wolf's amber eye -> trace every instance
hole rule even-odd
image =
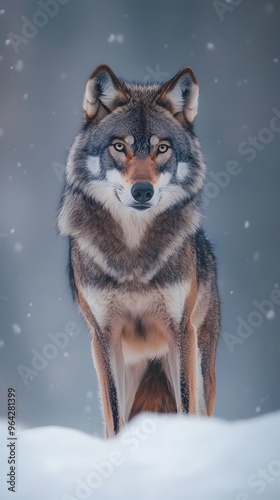
[[[119,152],[125,152],[125,145],[122,143],[114,143],[113,145],[116,151]]]
[[[161,154],[166,153],[169,148],[169,146],[165,144],[160,144],[157,149],[157,154]]]

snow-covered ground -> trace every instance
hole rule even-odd
[[[6,476],[7,470],[6,426],[1,425],[1,473],[0,496],[1,500],[14,498],[18,500],[80,500],[95,499],[172,500],[247,500],[259,498],[266,500],[280,500],[280,412],[249,420],[230,423],[216,419],[198,418],[174,415],[164,416],[144,414],[132,421],[116,438],[106,441],[69,428],[55,427],[43,427],[20,431],[17,442],[17,493],[7,492]]]

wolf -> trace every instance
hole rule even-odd
[[[58,227],[61,235],[68,237],[70,242],[69,275],[74,297],[87,324],[91,340],[93,359],[99,383],[107,437],[112,437],[135,415],[144,411],[164,413],[186,413],[211,416],[213,412],[216,392],[215,357],[220,328],[220,307],[215,256],[201,225],[201,207],[206,168],[193,124],[197,114],[199,87],[194,73],[190,67],[183,68],[170,80],[162,84],[132,84],[118,78],[108,65],[99,65],[91,74],[86,84],[83,105],[84,122],[70,149],[66,167],[66,180],[58,217]]]

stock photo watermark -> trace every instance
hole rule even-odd
[[[220,20],[220,21],[224,21],[225,17],[226,14],[235,11],[237,7],[241,5],[246,0],[213,0],[212,4]]]
[[[53,361],[57,357],[59,353],[65,350],[69,343],[71,338],[78,336],[81,332],[81,330],[75,322],[68,322],[65,326],[64,330],[55,334],[49,333],[47,335],[51,342],[49,342],[42,347],[39,352],[36,348],[31,349],[32,358],[29,365],[20,364],[17,366],[17,370],[25,386],[29,386],[31,381],[49,365],[50,361]]]
[[[75,478],[75,490],[73,493],[69,494],[65,492],[61,495],[60,500],[86,500],[93,497],[94,491],[100,488],[106,479],[110,477],[118,467],[122,466],[126,461],[126,457],[127,453],[132,454],[138,451],[142,443],[147,441],[149,438],[158,428],[159,421],[163,420],[166,416],[154,414],[141,420],[139,424],[130,425],[128,429],[122,432],[119,437],[120,448],[109,452],[105,459],[91,462],[92,469],[84,478]]]
[[[258,152],[263,151],[275,138],[275,134],[280,133],[280,110],[275,107],[272,110],[272,116],[269,121],[268,126],[261,128],[256,136],[248,136],[246,140],[242,141],[237,147],[238,154],[241,156],[246,156],[247,163],[251,163],[257,156]],[[210,200],[216,198],[222,190],[228,187],[232,178],[238,176],[243,170],[243,168],[239,161],[235,160],[231,160],[227,162],[225,169],[215,173],[210,171],[209,174],[212,180],[206,182],[204,190],[205,198],[204,205],[207,206]]]
[[[13,32],[9,32],[7,36],[9,43],[17,55],[21,45],[26,45],[32,39],[37,35],[39,30],[47,25],[50,19],[55,17],[58,13],[61,6],[68,4],[71,0],[38,0],[37,4],[37,8],[33,15],[32,14],[32,19],[29,19],[24,16],[25,15],[21,16],[21,20],[22,24],[21,29],[21,33],[19,34]]]
[[[248,315],[246,319],[245,319],[240,316],[237,317],[237,325],[236,329],[235,334],[230,333],[226,332],[222,334],[222,337],[227,346],[230,353],[234,353],[236,345],[242,344],[249,338],[253,335],[254,331],[262,325],[265,319],[272,319],[275,314],[275,307],[280,305],[280,288],[274,288],[270,294],[269,299],[265,299],[260,302],[256,300],[253,301],[254,308]]]
[[[255,498],[255,494],[259,496],[265,492],[270,485],[280,478],[280,455],[272,460],[264,467],[260,468],[256,471],[249,475],[247,481],[247,485],[252,493],[254,493],[254,497],[251,496],[251,494],[244,491],[239,493],[234,500],[250,500],[251,498]]]
[[[160,83],[166,80],[168,77],[170,73],[169,72],[165,72],[160,70],[160,66],[161,65],[157,64],[155,69],[151,68],[148,64],[145,68],[146,72],[147,72],[143,80],[144,83],[155,82]]]

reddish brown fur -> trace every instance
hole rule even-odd
[[[124,175],[124,179],[132,184],[136,182],[149,182],[153,184],[157,182],[160,173],[156,171],[156,165],[154,161],[149,158],[142,160],[137,159],[133,156],[127,163],[126,171]]]
[[[139,413],[144,411],[148,411],[162,413],[176,413],[176,405],[174,397],[160,362],[151,362],[143,378],[137,391],[133,405],[129,416],[129,420]]]

